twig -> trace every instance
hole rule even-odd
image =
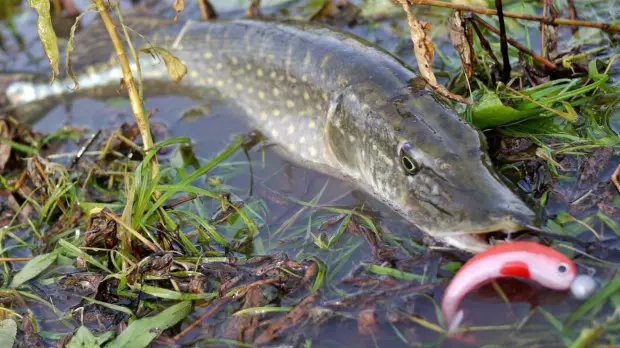
[[[554,30],[553,36],[547,35],[551,29],[550,29],[548,25],[540,22],[541,40],[541,55],[546,58],[549,58],[549,53],[554,51],[557,47],[558,28],[557,24],[553,26]],[[543,0],[543,14],[545,17],[549,11],[550,18],[557,18],[559,14],[553,5],[553,0]]]
[[[53,0],[52,3],[55,17],[56,16],[60,16],[62,13],[62,8],[60,0]]]
[[[69,169],[74,168],[75,166],[82,157],[86,151],[100,134],[102,130],[98,130],[98,131],[94,133],[84,146],[80,149],[72,160]]]
[[[620,25],[616,25],[607,23],[595,22],[558,18],[549,18],[542,16],[532,15],[510,12],[503,12],[504,17],[541,22],[550,25],[562,25],[586,27],[597,28],[605,31],[616,32],[620,31]],[[479,7],[474,7],[463,5],[434,0],[408,0],[411,4],[426,5],[438,7],[454,9],[454,10],[474,12],[475,13],[489,15],[497,15],[497,10]]]
[[[547,37],[546,33],[547,33],[546,25],[543,23],[539,23],[539,28],[541,36],[541,55],[546,58],[548,57],[547,48]],[[547,14],[548,0],[543,0],[543,9],[542,13],[545,17]]]
[[[124,22],[120,7],[116,5],[116,12],[125,37],[125,39],[135,62],[138,81],[138,94],[141,100],[143,100],[143,84],[142,73],[139,58],[137,53],[132,43],[127,29],[128,29]]]
[[[1,259],[0,257],[0,262],[13,262],[28,261],[32,260],[32,257],[2,257]]]
[[[575,0],[567,0],[568,7],[569,11],[569,18],[572,20],[578,20],[578,16],[574,1]],[[577,26],[571,26],[573,34],[577,31],[579,27]]]
[[[528,49],[516,41],[510,38],[511,37],[506,37],[507,42],[511,45],[516,48],[520,51],[531,56],[540,63],[553,70],[557,68],[556,64]],[[489,30],[493,32],[498,35],[500,35],[500,31],[487,22],[483,20],[483,19],[476,15],[472,15],[472,19],[481,24]]]
[[[123,74],[123,80],[129,96],[131,106],[139,128],[143,142],[145,151],[150,150],[154,145],[150,130],[149,120],[145,114],[144,108],[137,89],[127,56],[126,56],[122,42],[116,30],[116,26],[109,15],[105,6],[103,0],[94,0],[97,9],[103,21],[114,46]],[[159,172],[159,167],[157,161],[156,156],[153,156],[151,171],[152,178],[155,178]]]
[[[175,342],[182,338],[188,333],[199,325],[203,321],[210,316],[219,311],[222,306],[233,300],[229,297],[225,297],[213,301],[218,303],[213,304],[211,308],[210,308],[199,318],[186,327],[185,329],[171,339]]]
[[[113,135],[120,140],[118,141],[120,141],[130,147],[130,148],[144,156],[145,154],[144,150],[142,149],[136,144],[134,142],[123,135],[122,134],[120,130],[117,130],[115,134]]]
[[[197,199],[197,195],[191,195],[184,197],[176,201],[162,206],[162,207],[164,210],[168,210],[173,208],[177,206],[187,202],[195,199],[196,197]]]
[[[501,71],[502,67],[500,62],[499,62],[486,38],[482,34],[476,22],[477,21],[472,20],[471,16],[470,15],[467,19],[471,25],[474,29],[484,50],[488,53],[496,65],[496,69],[498,69],[498,71]]]
[[[503,67],[502,71],[503,77],[503,82],[508,83],[510,76],[511,67],[508,53],[508,49],[506,33],[504,19],[503,15],[502,0],[495,0],[495,5],[497,10],[500,30],[500,41],[501,51],[503,59]]]

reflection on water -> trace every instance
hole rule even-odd
[[[280,156],[272,145],[264,142],[250,152],[253,173],[250,178],[248,161],[241,152],[213,173],[222,177],[225,184],[230,186],[236,199],[243,199],[253,209],[260,224],[260,233],[254,240],[252,250],[255,255],[285,252],[290,258],[299,259],[315,256],[326,264],[328,271],[324,299],[326,306],[339,313],[330,318],[316,318],[322,325],[317,328],[311,325],[301,338],[311,336],[317,346],[341,346],[344,342],[365,347],[402,344],[404,338],[411,342],[432,342],[438,335],[417,325],[404,326],[400,323],[396,332],[392,324],[403,312],[420,314],[429,321],[436,322],[434,304],[419,294],[380,295],[372,306],[382,335],[359,335],[358,308],[349,308],[336,303],[346,294],[356,294],[359,289],[341,281],[346,278],[364,273],[363,265],[375,263],[379,259],[363,236],[347,232],[329,251],[315,247],[313,237],[332,236],[338,231],[339,223],[330,223],[338,214],[329,211],[306,208],[290,199],[323,204],[362,210],[375,217],[381,229],[387,233],[382,242],[384,246],[398,250],[398,259],[393,261],[415,274],[430,275],[423,283],[433,283],[435,274],[450,274],[439,269],[440,255],[449,260],[459,260],[458,255],[436,253],[429,256],[418,248],[423,237],[386,207],[367,195],[356,190],[352,185],[307,169],[296,167]],[[210,97],[202,115],[191,117],[186,116],[186,110],[206,104],[189,98],[174,96],[148,98],[147,103],[148,110],[155,110],[152,121],[166,125],[168,136],[186,136],[192,139],[195,153],[203,162],[228,145],[235,134],[248,134],[251,130],[244,123],[239,109]],[[463,304],[470,321],[480,325],[512,324],[521,318],[532,316],[525,329],[528,338],[522,338],[514,330],[477,332],[475,344],[510,342],[528,346],[528,340],[558,344],[562,339],[549,334],[550,326],[545,316],[531,311],[529,301],[537,301],[548,312],[564,317],[581,303],[556,293],[547,293],[529,288],[522,291],[518,302],[509,307],[495,296],[490,300],[483,290],[467,298]],[[78,99],[55,107],[34,125],[35,130],[51,132],[64,126],[76,126],[94,129],[111,128],[132,120],[131,109],[127,103],[119,100],[105,101]],[[389,50],[403,52],[408,63],[413,65],[409,44],[394,36],[387,23],[371,31],[366,24],[349,30],[368,38]],[[42,56],[34,32],[21,25],[34,22],[32,13],[26,12],[15,19],[34,56]],[[52,297],[60,310],[67,310],[79,303],[79,297],[59,291],[53,287],[46,287],[47,295]],[[40,307],[36,312],[44,330],[58,330],[57,315]],[[31,65],[27,55],[16,54],[11,67],[46,71],[46,61]],[[217,10],[223,13],[235,13],[248,2],[240,1],[214,1]],[[610,123],[614,130],[620,130],[620,113],[616,111]],[[440,286],[427,292],[438,302],[444,288]],[[597,269],[600,279],[609,279],[612,269]],[[215,212],[218,203],[206,203],[207,215]],[[233,237],[234,229],[222,227],[222,233],[228,238]],[[616,251],[604,254],[610,261],[619,258]],[[463,346],[463,342],[445,342],[444,346]],[[297,299],[286,299],[282,306],[295,304]],[[160,4],[155,7],[169,12],[168,7]],[[611,165],[604,169],[605,176],[612,169]],[[276,6],[286,1],[271,1]],[[208,177],[202,185],[208,187]],[[556,202],[555,210],[562,205]],[[611,164],[618,160],[612,157]]]

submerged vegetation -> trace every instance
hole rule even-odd
[[[133,29],[124,25],[118,3],[98,0],[86,11],[97,11],[106,25],[126,75],[118,90],[127,93],[136,121],[98,131],[69,126],[50,132],[36,131],[7,114],[0,119],[0,258],[3,267],[0,294],[0,346],[141,347],[152,345],[205,345],[248,346],[280,341],[297,346],[336,346],[346,342],[373,345],[393,344],[434,346],[446,341],[446,331],[438,304],[445,283],[469,256],[435,245],[363,197],[339,191],[333,180],[318,176],[307,200],[289,192],[296,190],[291,169],[265,171],[269,147],[258,134],[236,135],[225,147],[210,149],[208,158],[201,157],[195,138],[166,136],[164,127],[152,121],[139,72],[130,70],[129,63],[141,50],[121,43]],[[394,42],[392,52],[413,63],[409,24],[421,18],[418,35],[428,35],[425,51],[415,57],[429,57],[429,74],[466,103],[454,103],[463,117],[486,133],[495,164],[546,217],[543,231],[535,236],[575,258],[581,267],[592,271],[603,286],[594,296],[582,303],[516,283],[495,283],[479,292],[475,303],[495,302],[490,311],[505,310],[505,315],[485,319],[486,308],[471,320],[485,326],[464,326],[463,343],[530,346],[556,344],[579,347],[601,344],[615,345],[620,335],[620,278],[615,274],[620,265],[620,201],[617,168],[619,155],[617,32],[574,27],[570,36],[556,26],[507,18],[500,24],[494,15],[483,20],[461,9],[460,24],[450,26],[442,19],[452,16],[452,10],[413,4],[410,17],[390,1],[361,2],[303,1],[297,7],[276,1],[252,2],[247,14],[282,17],[294,15],[360,31],[368,40]],[[580,17],[605,22],[606,2],[503,1],[505,11],[556,17],[579,10]],[[61,72],[52,24],[54,9],[71,1],[27,1],[38,12],[39,33],[56,80]],[[145,52],[160,55],[174,80],[185,75],[183,64],[157,47],[147,47]],[[182,18],[189,12],[179,0],[166,13]],[[542,27],[541,50],[533,48],[531,35]],[[504,35],[536,54],[501,44]],[[18,2],[1,4],[0,14],[15,13]],[[198,1],[203,14],[217,15],[208,1]],[[493,7],[493,3],[474,1],[472,7]],[[15,25],[7,22],[7,32],[17,33]],[[64,72],[71,77],[69,53]],[[1,36],[0,42],[20,42]],[[238,183],[250,178],[249,188]]]

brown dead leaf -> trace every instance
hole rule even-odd
[[[594,151],[590,156],[586,156],[579,176],[578,185],[578,189],[586,189],[595,185],[598,183],[600,175],[605,169],[612,159],[614,153],[614,149],[611,145],[606,147],[601,147]]]
[[[432,69],[432,60],[434,56],[434,46],[426,31],[426,30],[430,29],[430,24],[421,21],[416,18],[407,0],[396,0],[403,8],[406,12],[412,41],[414,46],[414,51],[420,72],[421,75],[432,85],[436,85],[437,81]]]
[[[441,95],[464,104],[471,104],[470,101],[458,95],[452,93],[446,89],[443,85],[439,84],[432,70],[432,61],[434,54],[434,46],[427,32],[430,30],[430,24],[418,20],[413,13],[411,6],[407,0],[392,0],[403,8],[407,15],[411,38],[419,70],[421,75],[436,92]]]
[[[21,222],[28,221],[34,210],[31,204],[26,202],[22,204],[17,200],[15,194],[9,193],[7,197],[7,201],[9,208],[15,212],[19,212]]]
[[[71,214],[64,215],[55,222],[53,226],[44,233],[42,239],[46,242],[46,247],[51,247],[47,243],[60,232],[63,232],[70,228],[77,227],[79,224],[83,215],[82,209],[76,206]]]
[[[22,324],[22,331],[24,332],[24,336],[23,341],[24,339],[25,346],[35,348],[42,348],[44,347],[42,339],[38,332],[37,333],[36,327],[33,323],[37,320],[33,313],[28,309],[28,315],[23,317]]]
[[[46,184],[48,179],[47,174],[44,168],[46,167],[46,160],[39,156],[35,156],[28,159],[26,168],[29,176],[36,188],[42,187]]]
[[[283,316],[271,323],[254,342],[254,344],[259,345],[270,342],[276,338],[278,334],[285,330],[299,325],[302,320],[310,315],[310,311],[314,307],[314,303],[321,297],[318,291],[299,302],[293,309]]]
[[[260,315],[256,314],[250,315],[232,316],[224,332],[224,338],[245,342],[251,342],[260,323]],[[261,288],[257,286],[248,290],[244,298],[244,303],[241,309],[245,309],[262,306],[266,304]]]
[[[179,13],[183,11],[185,7],[185,1],[183,0],[175,0],[172,6],[176,12],[176,14],[174,18],[174,22],[175,22],[179,19],[178,18]]]
[[[311,21],[322,20],[328,18],[332,18],[336,15],[338,10],[334,2],[330,0],[326,1],[325,1],[318,11],[310,18]]]
[[[193,293],[199,294],[200,293],[204,293],[205,283],[206,281],[205,277],[201,275],[197,275],[197,276],[192,277],[188,284],[188,292]]]
[[[462,64],[463,71],[466,73],[468,78],[473,74],[473,50],[467,37],[459,11],[454,11],[453,15],[449,19],[449,24],[450,36],[452,43],[460,57]]]
[[[260,8],[260,0],[251,0],[250,6],[248,8],[246,12],[246,16],[253,18],[257,18],[261,17]]]
[[[105,207],[100,213],[93,215],[84,236],[84,245],[88,247],[99,247],[108,248],[116,246],[118,244],[117,233],[117,223],[105,214],[111,212]]]
[[[187,68],[180,59],[175,56],[167,50],[163,48],[159,47],[152,47],[152,46],[139,50],[142,52],[148,53],[152,55],[157,55],[162,57],[166,66],[168,73],[170,77],[174,83],[179,83],[183,78],[187,72]]]
[[[162,277],[169,276],[173,260],[173,253],[168,253],[162,256],[157,256],[152,258],[147,270],[142,271],[150,275]]]
[[[85,273],[81,273],[71,274],[66,276],[60,279],[59,284],[65,289],[79,294],[83,296],[89,296],[97,293],[97,290],[104,277],[98,273],[83,272]]]
[[[379,328],[377,324],[376,312],[372,309],[365,309],[360,312],[357,317],[358,321],[358,331],[360,334],[365,336],[370,335],[375,335],[379,332]]]
[[[1,141],[0,144],[0,172],[3,171],[10,157],[11,153],[11,146],[7,142]],[[4,139],[11,140],[11,136],[8,122],[5,120],[0,120],[0,136]]]

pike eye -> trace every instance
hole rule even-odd
[[[407,174],[412,175],[416,173],[419,169],[419,165],[415,161],[408,153],[412,146],[408,143],[403,143],[399,148],[399,154],[400,160],[404,170]]]
[[[403,155],[401,158],[401,162],[403,167],[408,174],[413,174],[417,171],[417,167],[414,161],[407,155]]]
[[[561,273],[566,273],[568,271],[568,267],[564,264],[560,264],[558,267],[558,272]]]

